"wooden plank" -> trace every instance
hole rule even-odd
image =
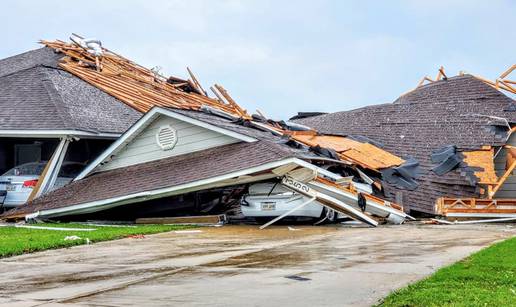
[[[195,85],[197,86],[201,93],[202,93],[206,96],[208,96],[206,91],[203,88],[201,84],[193,73],[189,67],[187,67],[187,70]]]
[[[221,215],[214,215],[192,216],[170,217],[139,218],[135,220],[135,224],[193,224],[197,225],[206,224],[224,224],[227,220],[226,216],[223,214]]]
[[[506,180],[512,173],[513,171],[516,167],[516,159],[510,166],[504,174],[499,180],[497,184],[494,186],[492,191],[491,194],[488,195],[491,197],[493,197],[503,184]]]
[[[173,107],[187,109],[198,109],[203,105],[214,107],[231,114],[238,116],[248,116],[246,112],[235,103],[229,105],[208,97],[196,77],[191,74],[195,84],[193,88],[198,89],[200,94],[186,92],[172,84],[168,83],[166,79],[145,68],[106,49],[102,57],[96,58],[79,46],[58,41],[52,42],[40,41],[47,46],[53,48],[66,55],[63,61],[59,64],[62,68],[96,87],[121,100],[130,106],[141,112],[146,112],[154,106]],[[94,69],[101,67],[101,72]]]

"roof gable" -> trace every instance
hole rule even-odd
[[[220,146],[240,142],[255,142],[257,139],[234,131],[216,126],[208,122],[183,115],[168,109],[155,107],[144,116],[83,171],[75,180],[79,180],[92,173],[110,170],[186,154]],[[177,142],[170,150],[162,150],[157,141],[157,135],[163,127],[170,127],[174,132]]]

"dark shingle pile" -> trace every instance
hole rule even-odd
[[[75,130],[92,133],[122,133],[128,128],[142,115],[117,99],[61,69],[57,68],[57,63],[62,56],[45,47],[8,58],[0,60],[0,130],[28,130],[33,129],[44,130]]]
[[[431,163],[430,156],[432,152],[446,145],[456,145],[459,151],[480,149],[483,145],[498,146],[505,144],[509,124],[516,123],[515,101],[479,80],[469,75],[464,75],[451,78],[426,85],[397,99],[394,103],[370,106],[354,110],[301,119],[297,121],[312,127],[323,133],[367,137],[384,144],[386,150],[400,156],[412,156],[419,160],[424,175],[418,181],[420,186],[414,191],[401,190],[395,187],[386,185],[386,196],[394,201],[396,192],[403,192],[403,201],[405,206],[417,211],[433,213],[435,200],[443,196],[468,197],[478,197],[477,187],[470,182],[465,168],[461,167],[440,177],[429,170],[437,165]]]

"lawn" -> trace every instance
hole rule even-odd
[[[0,258],[26,253],[50,249],[60,248],[90,243],[118,239],[134,235],[143,235],[189,228],[193,226],[173,225],[136,225],[127,227],[113,226],[98,226],[78,224],[56,224],[44,223],[33,226],[38,226],[68,228],[81,228],[96,229],[92,231],[85,231],[69,230],[63,231],[40,229],[18,228],[11,226],[0,227]],[[76,236],[80,239],[72,240],[64,240],[70,236]]]
[[[482,250],[459,262],[439,270],[430,277],[395,292],[388,296],[379,306],[516,306],[516,238],[512,238]]]

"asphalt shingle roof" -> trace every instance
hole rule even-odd
[[[251,143],[242,142],[213,148],[206,150],[130,166],[94,174],[38,198],[28,204],[7,212],[3,216],[26,214],[38,211],[59,208],[148,191],[175,186],[231,173],[237,171],[254,167],[268,163],[285,159],[293,156],[292,152],[285,150],[285,146],[266,141],[258,141]]]
[[[57,63],[62,56],[45,47],[8,58],[0,60],[0,130],[76,130],[94,133],[122,133],[141,117],[141,114],[124,103],[97,88],[58,68]]]
[[[370,106],[349,111],[339,112],[297,120],[297,122],[310,126],[323,133],[342,135],[363,135],[384,144],[384,149],[400,156],[413,156],[419,161],[424,174],[418,181],[420,185],[416,191],[401,190],[395,187],[386,185],[386,196],[393,201],[397,191],[404,191],[404,205],[418,211],[433,213],[435,200],[442,196],[478,197],[478,193],[467,179],[465,169],[461,167],[440,177],[430,171],[436,165],[431,162],[430,155],[433,151],[447,145],[456,145],[460,151],[478,149],[485,145],[498,146],[505,144],[507,133],[507,124],[516,123],[515,101],[481,81],[468,74],[451,78],[426,85],[399,98],[393,103]]]

